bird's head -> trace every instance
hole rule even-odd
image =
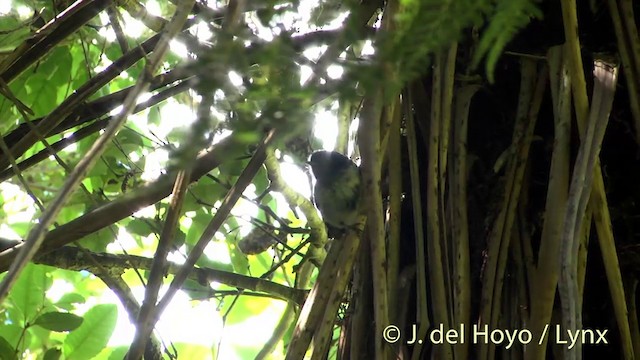
[[[336,176],[344,172],[345,170],[356,166],[349,158],[335,151],[317,151],[312,154],[308,162],[312,169],[315,178],[320,182],[329,182],[336,178]]]

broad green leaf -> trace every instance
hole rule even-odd
[[[149,224],[150,220],[137,218],[130,221],[126,226],[126,228],[129,233],[138,235],[142,236],[146,236],[157,231]]]
[[[31,101],[27,104],[33,111],[36,116],[43,116],[55,108],[57,104],[57,89],[49,80],[46,76],[40,73],[36,73],[29,77],[25,84]]]
[[[85,208],[85,204],[67,204],[60,212],[57,219],[60,223],[66,223],[71,221],[82,215]]]
[[[12,360],[16,359],[17,360],[17,355],[15,350],[7,340],[1,336],[0,337],[0,359]]]
[[[117,138],[123,145],[142,145],[143,143],[141,135],[137,132],[129,128],[124,128],[118,133]]]
[[[52,312],[43,314],[37,318],[33,323],[42,327],[49,330],[58,332],[71,331],[79,327],[83,323],[83,318],[78,316],[71,313],[61,312]]]
[[[83,322],[81,326],[75,330],[69,333],[65,340],[63,350],[66,358],[70,360],[77,359],[90,359],[101,351],[107,344],[114,330],[118,313],[116,305],[112,304],[101,304],[94,307],[85,313]]]
[[[248,160],[239,160],[235,161],[222,162],[219,167],[221,173],[229,176],[236,177],[240,175],[248,163]],[[256,141],[258,140],[260,139],[256,139]]]
[[[174,235],[173,244],[174,247],[178,248],[185,244],[186,238],[186,234],[180,229],[176,229],[176,231]]]
[[[125,356],[128,351],[129,347],[127,346],[121,346],[113,349],[108,358],[108,360],[120,360],[124,359]]]
[[[221,185],[217,183],[211,181],[207,179],[203,179],[197,182],[191,189],[191,191],[196,199],[198,199],[201,203],[196,203],[196,206],[203,207],[202,203],[206,204],[213,204],[217,201],[220,201],[226,195],[227,189]]]
[[[197,267],[202,267],[217,270],[225,271],[230,272],[234,272],[234,266],[231,264],[223,262],[212,260],[205,256],[202,256],[196,263]]]
[[[53,334],[58,334],[42,327],[38,326],[29,326],[28,332],[31,336],[31,338],[28,347],[33,349],[34,348],[43,348],[47,347],[52,344],[50,341]],[[65,333],[60,335],[66,335]]]
[[[149,109],[149,110],[147,114],[147,121],[149,125],[156,125],[156,126],[160,125],[161,119],[160,106],[154,106]]]
[[[258,172],[254,178],[252,182],[256,188],[257,189],[255,191],[257,195],[261,194],[267,189],[270,184],[270,182],[267,176],[266,170],[265,168],[261,168]]]
[[[10,347],[14,348],[18,347],[20,341],[24,341],[24,343],[29,343],[30,338],[31,334],[28,332],[24,333],[24,328],[21,326],[10,324],[4,324],[0,326],[0,333],[3,339],[8,343]],[[27,336],[27,339],[22,339],[23,334]]]
[[[23,238],[25,238],[29,231],[33,225],[31,222],[15,222],[10,224],[10,228]]]
[[[65,293],[59,300],[55,305],[60,308],[67,310],[70,310],[74,308],[76,303],[77,304],[81,304],[85,302],[86,300],[81,294],[77,293]]]
[[[45,353],[43,357],[43,360],[57,360],[61,358],[62,352],[59,348],[49,348]]]
[[[122,53],[122,49],[116,44],[114,43],[110,45],[112,46],[107,46],[105,50],[105,54],[108,60],[114,61],[118,59],[123,55]]]
[[[249,296],[240,296],[234,304],[230,296],[225,300],[222,312],[228,311],[228,307],[233,304],[233,309],[229,313],[226,320],[226,326],[241,323],[263,312],[271,305],[274,300],[267,298],[261,298]]]
[[[19,19],[14,15],[5,15],[0,17],[0,52],[4,53],[8,53],[12,51],[25,40],[31,36],[31,31],[30,26]]]
[[[46,76],[51,83],[60,87],[66,88],[67,82],[71,79],[69,63],[70,65],[73,60],[68,46],[56,46],[49,54],[44,62],[38,67],[38,71]],[[60,102],[62,99],[58,99]]]
[[[211,219],[211,215],[207,214],[200,210],[196,214],[192,219],[192,223],[186,235],[186,244],[191,246],[195,245],[198,240],[203,233],[204,230],[208,223]]]
[[[234,271],[238,273],[248,275],[250,268],[248,258],[245,254],[241,252],[234,242],[227,240],[226,242],[229,250],[229,254]]]
[[[262,274],[270,270],[273,263],[273,256],[268,252],[264,252],[259,254],[247,257],[250,262],[249,266],[251,273],[256,274]]]
[[[47,275],[50,268],[42,265],[28,264],[19,277],[10,294],[11,299],[15,305],[22,313],[25,321],[31,321],[35,315],[44,305],[46,290],[50,287],[51,281]]]
[[[107,245],[112,242],[115,238],[114,233],[107,228],[98,231],[93,233],[83,238],[80,242],[80,244],[90,250],[100,252],[104,251]]]

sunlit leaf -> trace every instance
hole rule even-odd
[[[72,310],[76,304],[83,304],[86,300],[81,294],[77,293],[65,293],[58,301],[55,305],[63,309],[68,310]]]
[[[108,360],[119,360],[124,359],[127,352],[128,352],[129,348],[128,346],[121,346],[116,348],[111,352],[111,353],[108,358]]]
[[[17,360],[17,356],[16,351],[6,339],[0,335],[0,359],[15,360]]]
[[[84,320],[81,326],[75,330],[69,333],[65,340],[63,349],[66,359],[87,359],[91,358],[100,352],[106,345],[115,327],[118,312],[116,306],[112,304],[102,304],[95,306],[88,311],[83,316]]]
[[[0,324],[0,335],[9,345],[11,347],[15,349],[20,345],[20,341],[24,341],[28,343],[30,340],[31,334],[28,332],[25,333],[24,328],[21,326],[10,324]],[[27,338],[23,339],[26,334]]]
[[[45,292],[51,284],[51,280],[47,275],[50,268],[42,265],[29,264],[22,272],[10,293],[10,297],[14,304],[20,309],[24,316],[24,320],[31,321],[33,317],[45,305]]]
[[[49,313],[45,313],[39,316],[34,320],[34,325],[38,325],[44,328],[49,330],[58,332],[69,331],[73,330],[77,328],[82,324],[83,318],[78,316],[71,313],[57,312],[51,312]]]

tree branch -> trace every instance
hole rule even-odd
[[[188,278],[204,286],[209,286],[211,282],[216,282],[241,289],[264,293],[274,298],[291,301],[297,304],[302,304],[308,292],[307,290],[293,288],[263,279],[248,276],[220,270],[199,267],[194,269],[188,274]],[[35,263],[52,266],[62,269],[77,271],[86,270],[99,276],[100,270],[85,254],[89,251],[74,247],[66,246],[38,257],[34,261]],[[90,253],[102,267],[109,269],[114,273],[119,273],[132,268],[144,270],[150,270],[154,259],[132,255],[120,255],[104,253],[94,253]],[[171,262],[167,266],[167,274],[176,275],[182,266]],[[183,288],[187,290],[193,289]]]

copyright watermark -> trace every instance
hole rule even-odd
[[[549,335],[550,325],[546,325],[539,337],[535,338],[531,330],[525,329],[489,329],[488,325],[474,325],[468,330],[464,323],[455,328],[445,329],[442,324],[428,332],[425,338],[418,338],[418,326],[414,324],[404,333],[397,325],[390,325],[385,328],[382,335],[384,340],[392,344],[401,341],[409,345],[427,342],[434,344],[463,344],[467,342],[475,344],[487,344],[504,345],[507,350],[516,344],[526,345],[534,342],[541,345]],[[607,334],[609,329],[581,329],[573,331],[569,330],[563,330],[560,325],[554,325],[555,332],[549,340],[556,344],[566,346],[571,350],[577,343],[586,344],[608,344]]]

